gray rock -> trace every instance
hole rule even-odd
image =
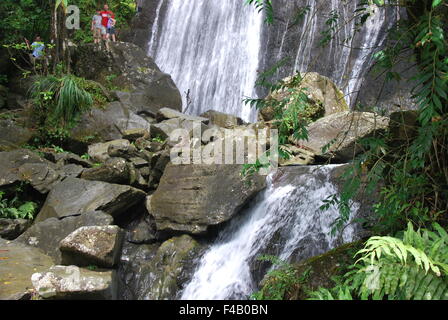
[[[140,268],[140,279],[146,282],[139,283],[141,296],[137,296],[136,299],[153,300],[174,299],[184,283],[188,280],[191,275],[192,270],[194,266],[194,260],[198,255],[201,249],[198,243],[194,239],[187,235],[183,235],[166,241],[158,248],[156,253],[153,258]]]
[[[169,164],[166,168],[156,191],[152,196],[148,206],[148,212],[155,217],[158,230],[173,230],[198,234],[206,232],[209,226],[220,224],[232,218],[244,204],[266,186],[265,179],[255,174],[248,182],[241,177],[242,165],[175,165]]]
[[[0,152],[0,186],[8,185],[20,181],[28,181],[38,190],[43,193],[46,193],[56,183],[61,179],[60,174],[56,170],[56,166],[52,163],[39,157],[37,154],[28,150],[20,149],[8,152]]]
[[[233,115],[226,114],[218,111],[212,110],[210,110],[200,115],[202,116],[201,117],[207,118],[211,121],[210,122],[211,125],[215,125],[219,127],[230,129],[236,126],[244,124],[243,120]]]
[[[65,217],[64,219],[52,218],[47,219],[41,222],[36,222],[19,237],[18,237],[16,241],[39,249],[46,254],[53,258],[57,264],[61,264],[61,253],[59,249],[59,243],[71,233],[81,227],[88,226],[96,226],[111,225],[113,222],[113,218],[109,215],[100,211],[93,211],[91,212],[87,212],[80,215]]]
[[[128,94],[128,102],[123,96],[122,101],[126,103],[134,113],[138,114],[142,113],[151,114],[155,114],[160,108],[167,107],[177,110],[182,110],[182,101],[180,93],[170,76],[160,71],[160,70],[151,58],[147,56],[146,52],[135,45],[130,43],[118,42],[110,43],[110,50],[98,50],[97,46],[90,44],[79,46],[75,51],[73,55],[74,69],[75,73],[88,79],[94,80],[103,84],[108,84],[107,77],[112,74],[118,76],[111,82],[116,86],[127,89],[132,92]]]
[[[27,143],[31,140],[33,134],[31,130],[27,128],[24,128],[18,125],[12,120],[0,120],[0,151],[8,151],[19,148]]]
[[[0,218],[0,237],[7,240],[13,240],[20,236],[31,224],[31,220],[21,219],[10,219]]]
[[[104,143],[97,143],[89,146],[88,149],[89,156],[96,161],[101,162],[105,162],[110,158],[109,151],[109,147],[112,146],[116,147],[116,148],[124,151],[125,152],[130,148],[130,144],[129,140],[121,139],[117,139],[119,140],[115,140]]]
[[[204,117],[200,116],[193,116],[184,114],[176,110],[175,110],[168,108],[163,108],[158,111],[156,118],[159,122],[160,121],[171,119],[176,119],[194,121],[203,122],[207,124],[209,122],[209,118]]]
[[[42,253],[39,249],[27,246],[16,242],[12,242],[0,239],[0,244],[2,260],[0,262],[0,300],[12,300],[29,299],[31,295],[29,290],[32,286],[31,277],[34,272],[42,272],[54,264],[53,260],[48,256]]]
[[[308,141],[301,141],[300,144],[307,148],[316,155],[323,155],[322,148],[330,144],[326,155],[334,158],[340,161],[348,161],[352,160],[354,156],[361,152],[361,148],[356,142],[361,138],[369,137],[387,129],[389,124],[389,118],[379,116],[373,113],[361,112],[341,112],[320,119],[310,124],[308,128],[309,136]]]
[[[34,288],[41,298],[46,299],[85,300],[113,300],[117,299],[117,287],[115,271],[93,271],[86,269],[82,269],[76,266],[57,266],[50,267],[47,272],[34,273],[31,278],[32,283]]]
[[[125,213],[127,209],[144,199],[145,193],[132,187],[95,181],[91,181],[74,178],[67,178],[55,186],[48,196],[40,212],[37,216],[35,221],[39,222],[52,217],[62,218],[68,216],[74,215],[96,210],[103,211],[111,215],[115,218]]]
[[[22,181],[28,181],[33,187],[35,189],[41,193],[45,194],[49,192],[55,185],[61,181],[63,177],[54,169],[47,163],[26,163],[18,168],[18,172],[20,176]]]
[[[66,165],[76,165],[84,167],[91,167],[92,165],[91,161],[87,160],[86,160],[75,154],[74,153],[66,152],[58,153],[60,152],[44,152],[44,158],[55,163],[62,163]]]
[[[291,154],[290,158],[286,160],[287,159],[280,159],[279,162],[279,166],[283,166],[308,165],[314,163],[315,157],[315,155],[311,152],[302,148],[299,148],[295,146],[291,145],[284,145],[283,148]]]
[[[130,158],[130,160],[136,168],[148,167],[149,163],[147,160],[137,157],[132,157],[134,158]]]
[[[151,125],[151,138],[160,138],[164,140],[167,140],[170,136],[172,132],[180,127],[180,125],[171,124],[171,123],[170,123],[163,122]]]
[[[77,141],[87,144],[88,143],[122,139],[124,131],[134,129],[144,129],[148,131],[150,130],[150,124],[146,119],[132,111],[128,105],[125,105],[119,102],[111,102],[103,109],[94,108],[90,111],[85,113],[81,116],[78,125],[71,130],[71,138]]]
[[[157,232],[155,223],[154,218],[147,214],[145,214],[139,219],[132,223],[127,229],[126,240],[132,243],[139,244],[149,244],[155,242],[157,239]]]
[[[149,132],[145,129],[139,128],[137,128],[133,129],[123,130],[123,138],[132,141],[134,141],[140,138],[149,137]]]
[[[82,172],[81,178],[87,180],[108,182],[109,183],[126,184],[130,183],[130,175],[129,168],[125,160],[121,158],[109,158],[104,164],[99,167],[94,168],[86,169]]]
[[[67,265],[87,266],[92,265],[108,268],[111,268],[117,264],[120,258],[123,235],[123,231],[117,226],[87,226],[79,228],[70,234],[60,242],[60,248],[62,255],[62,264]]]
[[[76,178],[80,176],[84,170],[84,169],[82,166],[74,164],[67,164],[69,165],[64,165],[59,171],[60,173],[61,171],[64,177],[69,177]]]

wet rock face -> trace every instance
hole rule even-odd
[[[328,77],[346,92],[354,93],[353,106],[358,102],[368,106],[383,106],[393,104],[408,104],[409,92],[408,85],[405,80],[399,82],[393,81],[385,83],[385,77],[370,70],[374,62],[368,57],[381,49],[388,31],[398,16],[405,16],[406,12],[388,8],[386,13],[379,9],[381,16],[369,22],[368,29],[364,29],[353,37],[353,25],[348,25],[344,28],[339,28],[338,35],[335,40],[322,47],[321,42],[323,38],[322,32],[328,30],[327,21],[334,11],[340,16],[338,22],[341,26],[346,21],[354,21],[353,17],[358,3],[351,1],[334,1],[318,0],[314,1],[296,0],[278,0],[273,3],[276,20],[274,25],[263,28],[262,42],[264,55],[261,63],[260,70],[267,70],[283,59],[289,58],[278,70],[274,78],[279,80],[297,71],[304,72],[315,72]],[[413,61],[404,61],[395,71],[406,76],[414,74]],[[360,71],[361,88],[348,89],[348,85],[353,85],[355,74]],[[307,6],[311,7],[307,14],[298,19],[298,13],[303,13]],[[346,46],[340,39],[351,39],[350,46]],[[359,48],[369,48],[366,50],[359,50]],[[367,57],[363,63],[363,56]],[[361,90],[359,93],[352,90]]]
[[[175,165],[169,164],[166,168],[158,188],[147,203],[148,210],[155,218],[158,230],[165,231],[178,231],[199,234],[206,232],[209,226],[220,224],[232,218],[239,210],[247,202],[266,186],[264,177],[256,175],[252,177],[250,182],[243,179],[240,174],[242,169],[242,165]]]
[[[0,239],[1,256],[5,259],[0,259],[0,300],[7,300],[30,299],[31,295],[28,289],[32,288],[31,277],[33,273],[44,271],[54,264],[53,260],[48,256],[42,253],[39,249],[23,245],[19,243],[6,241],[7,240]]]
[[[145,197],[145,193],[137,189],[127,186],[95,181],[91,181],[74,178],[68,178],[55,186],[53,190],[49,193],[48,197],[36,219],[37,222],[53,217],[63,218],[68,216],[77,215],[91,211],[99,210],[111,215],[115,218],[125,213],[127,209],[131,208]]]
[[[123,231],[117,226],[89,226],[79,228],[70,234],[60,242],[60,249],[62,253],[62,264],[67,265],[87,266],[92,265],[108,268],[111,268],[118,263],[121,253],[123,235]]]
[[[147,273],[143,273],[142,271],[145,267],[154,257],[160,244],[146,244],[138,245],[127,242],[124,242],[123,247],[120,264],[118,270],[120,281],[119,291],[118,295],[120,299],[131,300],[143,299],[144,294],[150,285],[152,280]]]
[[[61,264],[61,253],[59,249],[60,241],[79,228],[86,226],[100,226],[111,225],[113,222],[113,218],[109,215],[100,211],[90,211],[77,216],[69,216],[61,220],[57,218],[50,218],[43,221],[35,223],[16,240],[18,242],[37,248],[54,259],[57,264]]]
[[[115,271],[93,271],[86,269],[82,269],[76,266],[57,266],[50,267],[47,271],[33,274],[31,278],[32,283],[35,290],[40,297],[44,299],[87,300],[112,300],[116,299],[117,287]]]
[[[120,268],[120,277],[124,286],[120,291],[120,297],[128,299],[149,300],[158,300],[175,299],[182,287],[190,277],[193,271],[195,260],[200,257],[201,247],[194,239],[187,235],[184,235],[167,240],[160,245],[141,245],[137,246],[132,244],[125,245]]]

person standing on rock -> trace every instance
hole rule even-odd
[[[107,28],[107,38],[112,40],[114,42],[116,41],[116,37],[115,30],[116,21],[110,14],[109,17]]]
[[[107,30],[108,23],[109,21],[109,17],[110,17],[114,18],[114,14],[113,12],[109,10],[109,6],[106,4],[105,4],[103,9],[104,10],[100,12],[102,19],[102,26]],[[107,40],[107,34],[104,34],[103,37],[104,40]]]
[[[101,10],[98,10],[94,16],[93,15],[91,29],[93,33],[94,43],[96,44],[100,43],[101,39],[101,38],[105,33],[106,35],[106,30],[102,24],[102,21]]]

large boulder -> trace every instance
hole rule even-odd
[[[155,114],[160,108],[167,107],[181,111],[182,109],[182,101],[180,93],[170,76],[160,71],[160,70],[151,58],[147,56],[146,52],[134,44],[122,42],[115,42],[109,44],[109,50],[99,50],[98,46],[93,44],[88,44],[80,46],[76,49],[73,55],[73,61],[75,73],[84,77],[101,83],[107,85],[111,83],[116,86],[127,89],[132,92],[127,98],[123,98],[123,102],[130,106],[135,113]]]
[[[34,288],[40,298],[47,299],[82,300],[113,300],[117,299],[117,280],[115,271],[94,271],[86,269],[82,269],[76,266],[57,266],[50,267],[47,271],[35,273],[30,277]]]
[[[110,158],[105,163],[100,166],[84,170],[81,175],[81,178],[87,180],[108,182],[109,183],[126,184],[130,184],[130,174],[128,166],[125,160],[121,158]]]
[[[298,277],[303,277],[303,280],[299,283],[286,289],[283,299],[288,300],[304,300],[309,298],[309,292],[318,290],[320,288],[333,288],[336,284],[335,277],[340,277],[350,271],[349,266],[355,261],[354,257],[357,251],[362,249],[362,241],[355,242],[343,245],[322,255],[315,256],[295,265],[296,273]],[[265,299],[273,298],[272,294],[276,294],[269,289],[278,285],[278,282],[282,280],[274,276],[267,276],[262,281],[261,286]]]
[[[36,272],[41,272],[51,267],[54,263],[50,257],[42,253],[39,249],[27,246],[16,242],[12,242],[0,239],[0,251],[2,259],[0,261],[0,300],[9,300],[30,299],[31,297],[30,289],[32,289],[31,275]]]
[[[123,235],[123,231],[118,226],[113,225],[109,226],[88,226],[79,228],[70,234],[60,242],[60,249],[62,253],[62,264],[67,265],[87,266],[92,265],[107,268],[111,268],[117,264],[120,258]]]
[[[0,151],[8,151],[19,148],[24,145],[30,141],[33,135],[32,130],[22,127],[18,125],[13,121],[9,120],[0,120]]]
[[[71,138],[77,141],[84,143],[106,141],[117,139],[121,139],[127,130],[138,129],[143,129],[149,131],[150,127],[150,123],[143,117],[132,111],[129,106],[116,101],[110,103],[103,109],[95,108],[81,115],[79,122],[71,131]]]
[[[312,152],[317,155],[321,155],[325,154],[339,161],[346,162],[352,160],[358,153],[362,151],[361,146],[357,144],[359,139],[369,137],[387,129],[389,124],[389,118],[380,116],[373,113],[363,112],[342,112],[330,115],[320,119],[310,124],[308,128],[309,137],[308,141],[300,141],[299,143]]]
[[[61,180],[64,176],[53,163],[39,157],[36,153],[23,149],[19,149],[8,152],[0,152],[0,187],[3,186],[13,184],[20,181],[24,181],[28,182],[37,190],[42,193],[46,193],[56,184]]]
[[[124,153],[131,151],[131,148],[134,148],[128,140],[122,139],[118,139],[112,141],[101,143],[97,143],[93,144],[88,147],[88,153],[90,157],[94,160],[98,162],[105,162],[111,157],[109,153],[109,148],[116,150],[119,150]]]
[[[314,72],[307,72],[300,75],[302,78],[300,82],[298,76],[289,77],[282,80],[286,88],[270,93],[266,99],[267,103],[270,100],[282,101],[286,99],[294,99],[290,90],[295,89],[303,89],[307,96],[309,105],[308,110],[305,110],[302,116],[314,120],[322,116],[327,116],[332,114],[350,110],[346,101],[345,102],[344,94],[336,85],[333,81],[326,77]],[[265,121],[271,121],[274,117],[274,110],[271,106],[261,109],[260,114]]]
[[[111,215],[115,218],[125,213],[127,209],[131,208],[145,197],[145,193],[137,189],[127,186],[95,181],[91,181],[75,178],[68,178],[57,184],[49,194],[41,210],[37,216],[35,221],[43,221],[48,218],[55,217],[61,218],[96,210],[103,211]]]
[[[265,178],[255,175],[247,181],[241,177],[242,165],[175,165],[169,164],[166,168],[156,191],[151,197],[147,204],[148,210],[155,218],[158,230],[170,230],[188,232],[194,234],[198,234],[206,232],[209,226],[217,225],[229,220],[254,196],[265,187]]]
[[[207,123],[209,122],[209,118],[204,117],[200,116],[201,117],[195,116],[187,115],[180,112],[179,111],[168,108],[163,108],[158,111],[156,118],[159,121],[174,119],[185,120],[202,122]]]
[[[215,125],[222,128],[230,129],[243,124],[244,122],[242,119],[236,116],[227,114],[218,111],[212,110],[210,110],[200,115],[202,116],[201,117],[207,118],[211,121],[210,122],[211,125]]]
[[[164,242],[158,247],[155,245],[126,245],[122,259],[122,264],[124,267],[122,271],[122,278],[125,287],[123,294],[127,299],[150,300],[159,300],[176,299],[179,292],[183,285],[190,279],[195,267],[195,262],[202,251],[202,248],[197,241],[187,235],[172,238]]]
[[[86,226],[102,226],[111,225],[113,222],[113,218],[109,215],[100,211],[93,211],[74,216],[69,216],[62,219],[54,218],[50,218],[40,222],[35,223],[21,235],[16,240],[16,241],[39,249],[51,257],[52,257],[56,264],[61,264],[61,253],[59,249],[60,241],[79,228]]]

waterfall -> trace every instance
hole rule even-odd
[[[327,165],[325,166],[314,166],[282,168],[268,178],[268,188],[243,215],[237,218],[225,229],[221,233],[216,241],[203,256],[191,280],[182,292],[181,299],[245,299],[257,289],[257,284],[253,277],[252,269],[256,269],[257,257],[264,253],[274,254],[283,260],[297,261],[326,252],[342,242],[349,242],[355,240],[355,225],[348,225],[342,233],[334,237],[331,236],[331,224],[339,214],[335,207],[323,213],[319,208],[322,204],[322,200],[338,191],[331,180],[332,172],[337,169],[340,165]],[[356,211],[360,205],[354,203],[352,208]]]
[[[163,71],[171,75],[182,93],[189,91],[191,105],[186,112],[190,114],[199,114],[211,109],[239,116],[245,121],[256,121],[256,111],[248,106],[244,105],[242,101],[244,97],[253,97],[255,93],[254,89],[259,61],[261,29],[263,22],[262,14],[258,13],[253,6],[245,5],[243,0],[228,0],[217,3],[209,0],[197,0],[193,1],[177,0],[160,0],[149,44],[149,54],[154,56],[156,62]],[[162,5],[168,1],[164,19],[160,18]],[[184,110],[186,107],[187,101],[184,101]]]
[[[358,5],[357,1],[325,0],[278,0],[274,4],[277,15],[281,17],[276,26],[269,30],[263,41],[269,43],[268,50],[261,69],[265,69],[284,58],[290,58],[291,62],[282,67],[277,74],[279,79],[298,72],[317,72],[332,79],[345,93],[348,104],[354,107],[357,101],[359,91],[373,63],[373,54],[382,48],[386,40],[387,32],[397,21],[400,17],[401,12],[399,8],[390,8],[378,7],[372,4],[366,8],[370,16],[362,27],[358,30],[357,24],[361,14],[356,12]],[[327,44],[322,45],[323,31],[329,30],[328,19],[332,17],[337,17],[334,24],[334,29],[331,33],[332,37]],[[303,8],[308,8],[307,12],[297,24],[292,25],[296,13]]]

